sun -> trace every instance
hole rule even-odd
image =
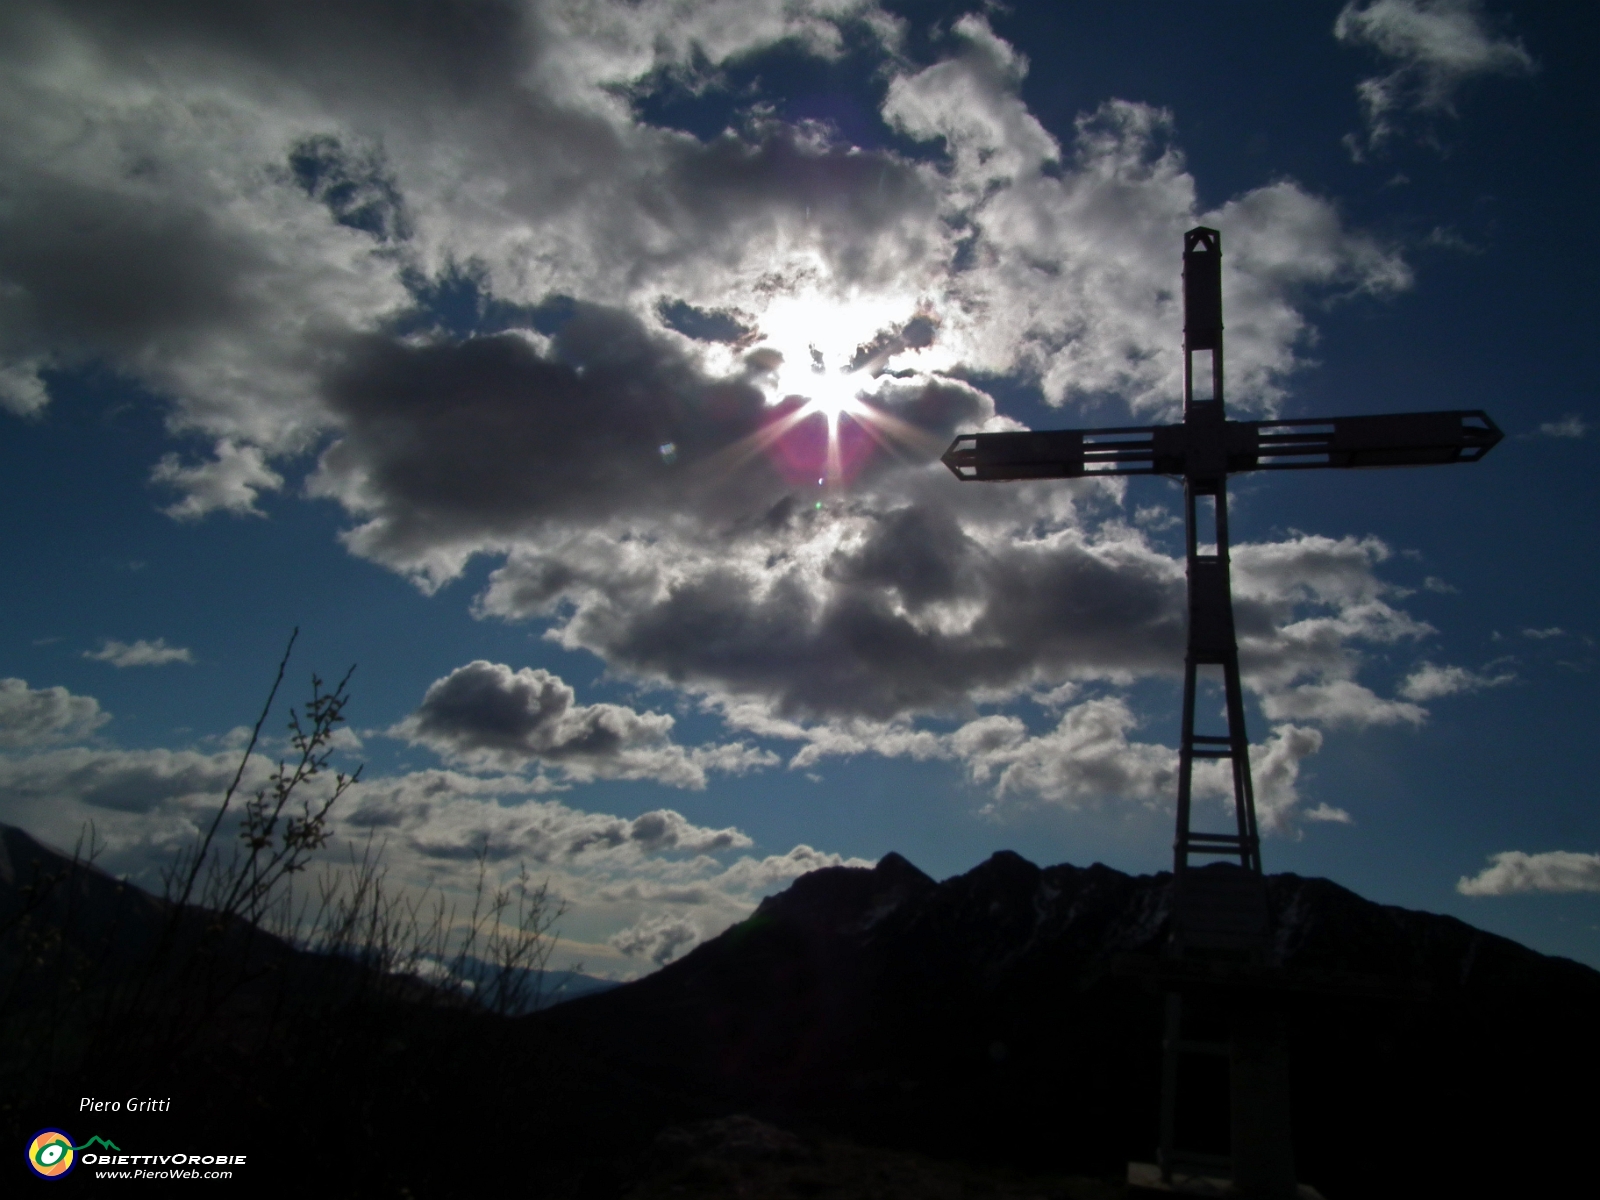
[[[862,407],[862,397],[875,391],[878,383],[869,371],[854,368],[858,348],[878,330],[892,324],[899,305],[887,300],[841,299],[816,294],[793,294],[776,298],[761,317],[762,344],[778,351],[783,357],[774,374],[770,403],[780,403],[793,395],[806,399],[806,414],[820,413],[834,426],[844,414],[855,415]]]
[[[897,416],[887,389],[903,385],[907,367],[920,373],[937,368],[949,352],[924,340],[907,345],[899,332],[926,308],[916,297],[903,295],[841,295],[806,289],[772,297],[758,316],[759,333],[732,352],[755,362],[754,351],[771,351],[755,381],[764,393],[771,417],[721,455],[727,470],[762,452],[792,484],[828,490],[847,484],[878,455],[926,457],[938,450],[929,434]]]

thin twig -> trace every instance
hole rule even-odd
[[[215,835],[237,790],[283,679],[290,656],[299,631],[297,625],[292,631],[264,707],[252,731],[250,739],[235,775],[191,865],[183,891],[176,901],[176,908],[180,910],[188,903],[195,883]]]

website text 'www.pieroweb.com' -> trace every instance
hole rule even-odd
[[[220,1148],[196,1147],[161,1149],[130,1145],[126,1147],[97,1133],[80,1142],[60,1127],[48,1127],[35,1133],[27,1148],[27,1161],[35,1177],[54,1181],[80,1171],[97,1179],[141,1181],[229,1180],[242,1176],[249,1165],[247,1155]]]

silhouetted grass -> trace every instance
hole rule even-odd
[[[360,777],[329,768],[347,703],[350,672],[330,691],[313,675],[310,700],[288,716],[289,753],[252,794],[242,788],[294,647],[293,635],[234,777],[208,827],[165,868],[160,899],[112,879],[94,866],[101,849],[90,826],[69,857],[38,850],[19,863],[0,916],[0,1125],[15,1143],[41,1124],[67,1121],[82,1095],[172,1095],[174,1117],[168,1141],[216,1138],[253,1152],[252,1177],[289,1178],[311,1167],[355,1194],[429,1191],[432,1163],[452,1160],[448,1145],[473,1145],[479,1135],[462,1126],[502,1107],[481,1102],[491,1095],[523,1108],[561,1107],[539,1048],[508,1017],[534,1008],[563,906],[523,868],[508,886],[492,882],[484,849],[470,901],[457,902],[440,889],[424,895],[390,882],[380,843],[351,847],[345,862],[308,870],[329,840],[333,809]],[[441,1168],[440,1188],[456,1168]]]

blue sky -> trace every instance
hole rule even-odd
[[[1169,864],[1183,611],[1178,489],[1168,480],[963,486],[934,461],[956,431],[1175,420],[1181,232],[1201,222],[1223,231],[1230,411],[1245,417],[1486,408],[1508,438],[1479,466],[1241,478],[1231,488],[1236,588],[1268,869],[1328,876],[1376,900],[1453,914],[1541,949],[1600,965],[1600,824],[1594,800],[1596,494],[1592,203],[1596,92],[1582,56],[1598,31],[1582,7],[1381,0],[1327,5],[554,4],[276,6],[36,4],[0,19],[0,513],[0,817],[62,844],[93,819],[112,868],[149,883],[161,858],[209,818],[291,628],[300,627],[289,687],[357,665],[346,761],[366,763],[363,784],[341,804],[340,837],[383,836],[397,878],[455,888],[478,845],[506,872],[524,860],[568,899],[563,960],[626,977],[713,935],[804,869],[900,852],[941,878],[1008,847],[1032,858],[1154,871]]]

